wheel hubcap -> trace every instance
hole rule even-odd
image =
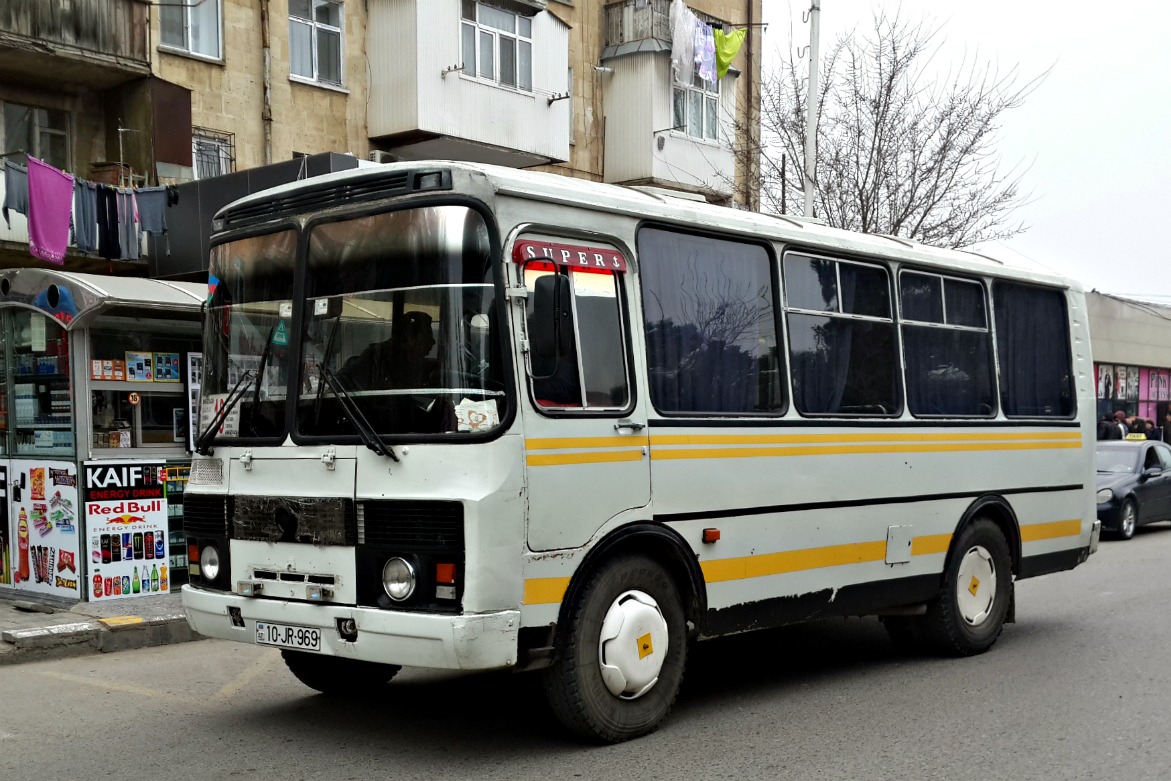
[[[668,629],[666,620],[653,597],[641,591],[631,590],[619,595],[610,606],[603,620],[599,642],[599,665],[604,685],[614,696],[624,699],[636,699],[650,690],[658,680],[668,651]]]
[[[974,546],[964,556],[960,563],[957,582],[957,600],[960,613],[966,623],[972,626],[980,625],[988,618],[996,597],[996,576],[995,565],[988,551],[983,546]]]
[[[1122,529],[1123,533],[1128,536],[1134,531],[1135,525],[1135,510],[1133,504],[1128,503],[1123,507]]]

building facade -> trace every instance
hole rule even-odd
[[[224,175],[323,152],[349,154],[363,160],[460,159],[542,169],[597,181],[656,186],[695,192],[709,200],[753,209],[757,202],[752,154],[758,139],[761,0],[691,0],[689,7],[701,21],[748,31],[724,79],[675,84],[671,64],[671,5],[679,0],[199,0],[170,4],[136,0],[7,0],[0,9],[0,154],[17,163],[29,154],[77,177],[118,186],[170,184]],[[0,220],[0,266],[41,265],[27,254],[27,232],[19,214],[8,225]],[[145,262],[109,263],[70,249],[65,267],[74,270],[145,274]]]

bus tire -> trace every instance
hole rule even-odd
[[[985,652],[995,643],[1003,628],[1012,600],[1013,583],[1009,548],[1003,532],[994,522],[986,518],[977,518],[962,529],[956,540],[946,568],[940,595],[930,603],[920,626],[925,640],[937,651],[950,656],[969,656]]]
[[[341,657],[286,650],[282,650],[281,655],[290,672],[303,684],[324,694],[334,696],[355,696],[367,693],[373,688],[383,686],[393,678],[401,668],[396,665],[383,664]]]
[[[615,559],[594,572],[569,609],[567,619],[557,632],[555,662],[544,672],[544,687],[551,709],[562,724],[575,735],[592,742],[617,743],[653,732],[669,713],[680,688],[687,658],[687,627],[679,590],[664,567],[645,556],[627,555]]]

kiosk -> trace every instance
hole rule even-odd
[[[201,285],[135,278],[107,277],[30,268],[0,271],[0,589],[67,600],[102,600],[162,593],[185,581],[186,561],[182,522],[182,494],[189,463],[192,411],[198,409],[200,310],[207,289]]]

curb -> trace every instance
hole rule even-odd
[[[204,639],[190,628],[183,612],[145,618],[136,616],[124,616],[89,620],[41,628],[0,631],[0,665],[137,649]]]

